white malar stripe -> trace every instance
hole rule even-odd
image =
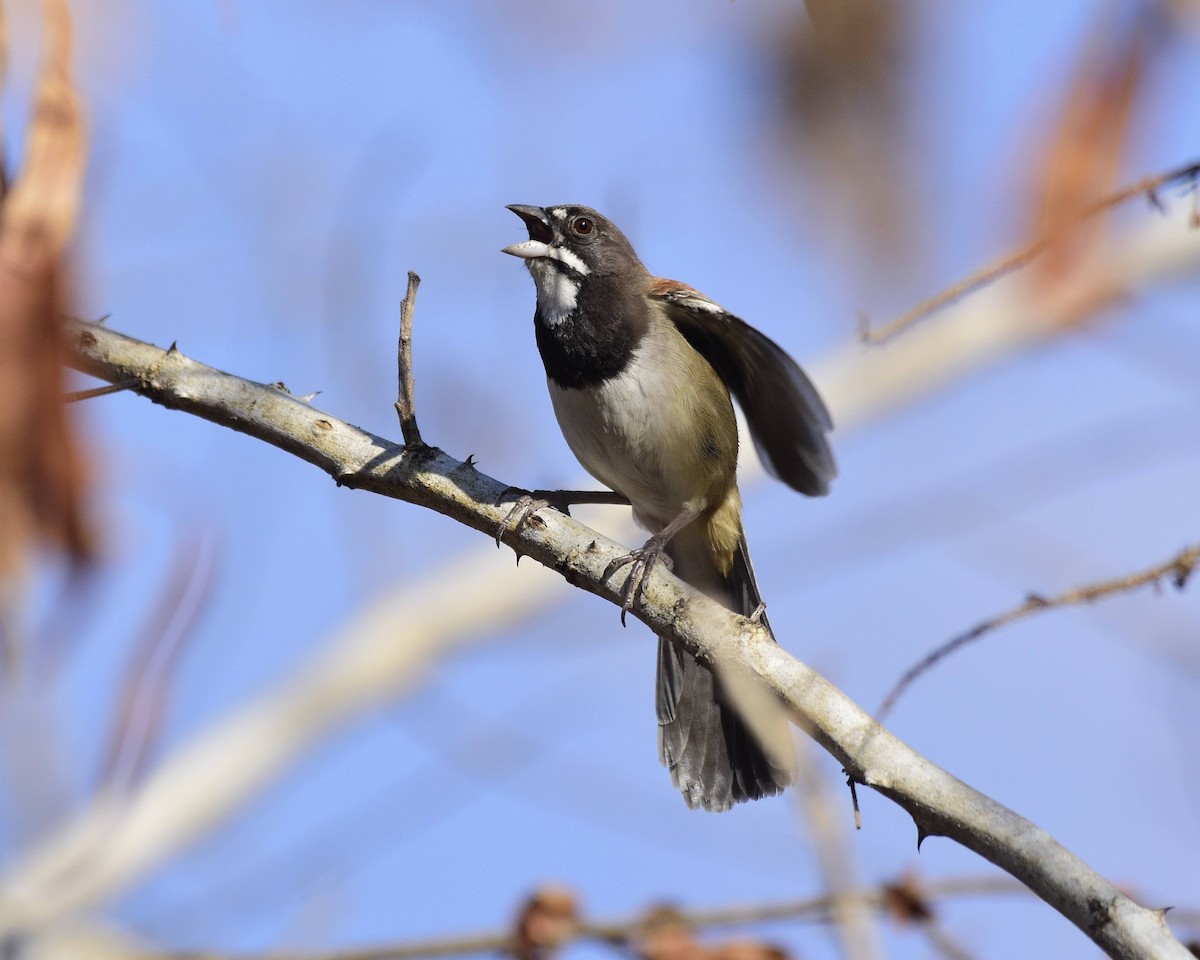
[[[561,246],[554,246],[549,248],[548,254],[551,258],[556,259],[570,267],[582,276],[587,276],[591,271],[578,255],[568,248]]]

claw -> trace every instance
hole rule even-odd
[[[503,535],[510,530],[517,531],[528,521],[529,517],[544,507],[552,505],[548,500],[537,498],[530,494],[524,494],[517,500],[512,508],[498,526],[495,537],[497,547],[500,548]]]
[[[621,593],[622,600],[620,617],[622,626],[626,626],[626,615],[643,591],[645,580],[656,562],[660,560],[671,567],[671,559],[662,554],[669,539],[654,535],[643,546],[611,561],[605,569],[602,579],[606,580],[621,567],[633,564]]]

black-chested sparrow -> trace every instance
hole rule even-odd
[[[624,610],[635,602],[644,575],[664,551],[677,577],[744,616],[761,615],[762,605],[748,555],[736,478],[738,439],[731,392],[745,412],[755,444],[767,469],[794,489],[811,496],[824,495],[837,470],[825,436],[832,423],[823,402],[806,375],[778,345],[688,285],[650,275],[621,231],[596,211],[578,204],[547,207],[510,205],[528,228],[529,238],[503,251],[524,259],[537,287],[535,330],[555,413],[568,445],[590,474],[630,502],[636,522],[652,534],[646,544],[609,568],[632,564],[625,588]],[[732,704],[718,677],[681,648],[660,638],[656,696],[660,757],[689,806],[724,811],[735,803],[781,792],[792,780],[790,764],[777,748],[768,749]],[[768,719],[776,727],[786,727],[781,714]]]

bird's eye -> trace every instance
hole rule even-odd
[[[573,219],[571,223],[572,230],[579,236],[586,236],[592,233],[595,227],[593,220],[584,216],[578,216]]]

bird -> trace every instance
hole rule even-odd
[[[629,565],[622,597],[622,622],[654,564],[664,560],[680,579],[733,612],[759,620],[771,632],[747,548],[737,483],[738,431],[731,395],[744,411],[752,438],[767,471],[803,495],[824,496],[837,471],[827,436],[833,424],[819,393],[797,363],[776,343],[689,285],[652,275],[618,227],[594,209],[576,203],[542,207],[516,204],[506,207],[523,221],[529,237],[502,250],[524,261],[536,286],[534,329],[555,415],[567,445],[588,473],[630,506],[636,523],[651,534],[643,546],[610,563],[604,578]],[[729,681],[676,644],[659,637],[655,688],[659,757],[689,807],[721,812],[738,803],[780,793],[795,779],[786,726],[782,709],[750,719],[735,706]],[[601,500],[591,492],[544,491],[521,498],[504,522],[520,525],[534,509]]]

